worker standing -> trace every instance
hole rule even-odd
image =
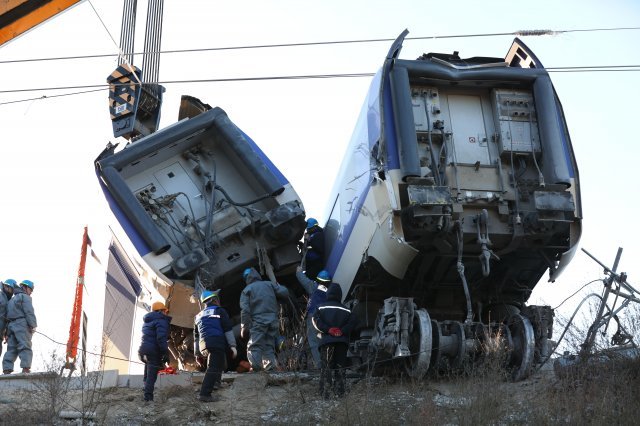
[[[2,344],[4,344],[6,340],[7,324],[7,310],[9,301],[13,295],[13,290],[15,285],[17,284],[15,280],[11,279],[6,279],[1,283],[0,287],[0,356],[2,353]]]
[[[241,319],[241,336],[244,340],[250,335],[247,347],[247,355],[253,371],[270,370],[276,367],[275,347],[279,332],[279,325],[278,316],[279,308],[278,299],[285,301],[288,297],[288,292],[287,288],[271,281],[264,281],[258,272],[253,268],[246,268],[243,273],[243,277],[246,283],[246,287],[242,292],[240,297]]]
[[[317,276],[315,281],[308,278],[302,270],[302,266],[298,266],[296,270],[296,277],[309,296],[305,315],[306,317],[306,324],[307,340],[309,345],[315,368],[320,368],[321,362],[320,363],[319,340],[317,336],[317,332],[314,327],[312,321],[313,316],[317,309],[318,305],[326,302],[328,286],[331,284],[331,275],[325,270],[320,271]]]
[[[37,322],[32,302],[31,295],[34,289],[34,283],[29,280],[23,280],[13,291],[13,296],[7,306],[7,350],[3,359],[3,374],[12,374],[16,358],[20,357],[20,365],[22,369],[22,373],[30,373],[31,365],[33,356],[32,347],[32,338],[33,334],[36,330]]]
[[[347,362],[347,353],[350,333],[356,327],[356,320],[349,309],[341,303],[342,293],[340,285],[332,282],[327,291],[327,301],[319,305],[313,317],[313,326],[321,333],[320,342],[321,365],[320,388],[320,394],[324,399],[328,399],[330,388],[339,398],[345,394],[345,382]]]
[[[195,318],[194,333],[194,351],[196,355],[201,354],[207,358],[207,369],[200,389],[199,400],[205,402],[213,402],[212,391],[220,388],[221,384],[222,373],[226,367],[226,351],[228,346],[232,353],[232,359],[237,356],[236,343],[232,328],[232,323],[226,310],[220,304],[219,290],[212,291],[206,290],[201,293],[200,301],[206,306]]]
[[[153,401],[155,384],[157,380],[158,373],[169,360],[168,348],[169,328],[171,317],[167,315],[169,311],[163,302],[157,301],[153,303],[151,308],[152,312],[147,313],[143,318],[142,336],[141,343],[138,353],[140,360],[145,363],[145,367],[143,379],[144,385],[144,400],[148,402]]]
[[[309,218],[306,222],[306,228],[304,236],[305,258],[304,256],[305,268],[305,273],[309,279],[315,279],[317,275],[324,267],[324,246],[324,232],[323,228],[319,226],[318,221],[314,218]]]

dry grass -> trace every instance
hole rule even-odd
[[[504,367],[505,351],[498,345],[462,372],[443,374],[418,383],[401,376],[396,379],[373,377],[349,381],[349,392],[345,398],[323,401],[317,394],[317,382],[292,385],[291,393],[304,393],[304,398],[293,398],[278,408],[272,422],[278,424],[322,425],[326,424],[345,425],[554,425],[635,425],[640,408],[640,359],[612,358],[607,364],[586,362],[571,370],[571,374],[558,378],[549,370],[536,372],[526,380],[514,383],[510,378],[512,373]]]

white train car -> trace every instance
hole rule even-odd
[[[486,335],[503,336],[510,349],[510,364],[515,379],[523,378],[551,350],[552,310],[546,306],[526,306],[532,290],[547,270],[553,281],[571,260],[580,238],[582,217],[578,171],[563,113],[549,76],[534,54],[517,38],[505,58],[478,57],[463,59],[454,54],[426,54],[415,60],[398,59],[405,32],[394,43],[382,67],[373,80],[333,189],[325,226],[326,265],[361,321],[349,350],[354,359],[365,364],[373,358],[403,360],[410,375],[420,377],[432,370],[461,365],[474,356]]]
[[[198,297],[204,289],[222,289],[221,297],[232,318],[239,316],[238,300],[244,285],[242,271],[248,267],[256,267],[266,276],[276,280],[283,274],[291,276],[300,260],[298,244],[305,230],[305,214],[302,202],[290,183],[252,139],[241,131],[221,108],[212,108],[196,99],[183,96],[179,122],[135,141],[116,153],[114,146],[108,146],[95,162],[97,176],[112,212],[143,263],[145,279],[170,309],[172,317],[171,352],[181,367],[187,368],[194,358],[191,332],[194,317],[200,309]]]

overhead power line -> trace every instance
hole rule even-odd
[[[355,77],[371,77],[375,73],[344,73],[340,74],[326,74],[304,75],[276,76],[250,77],[224,78],[199,79],[177,80],[168,80],[148,83],[151,84],[163,84],[161,85],[176,84],[205,83],[226,82],[258,81],[277,80],[291,80],[314,79],[346,78]],[[35,91],[58,90],[101,88],[109,88],[109,84],[95,84],[91,85],[86,85],[64,86],[36,88],[15,89],[5,90],[0,90],[0,93],[33,92]],[[137,83],[126,83],[125,86]]]
[[[192,79],[184,80],[168,80],[155,83],[164,85],[175,84],[211,83],[234,82],[261,81],[294,80],[319,79],[372,77],[375,73],[339,73],[337,74],[323,74],[276,76],[243,77],[231,78]],[[109,88],[109,84],[96,84],[92,85],[82,85],[16,89],[4,90],[0,90],[0,93],[11,93],[65,90],[90,89],[68,93],[52,95],[46,95],[24,99],[2,102],[0,102],[0,106],[5,105],[31,101],[83,94],[100,91]],[[606,72],[629,71],[640,71],[640,64],[638,65],[596,66],[570,67],[558,67],[544,68],[549,72],[567,73],[572,72]]]
[[[88,90],[68,93],[53,95],[43,95],[43,96],[26,99],[15,100],[13,101],[1,102],[0,105],[8,105],[10,104],[26,102],[38,100],[48,99],[61,97],[77,95],[95,92],[102,91],[105,89],[103,87],[98,89]]]
[[[336,78],[347,78],[370,77],[375,73],[337,73],[335,74],[319,74],[276,76],[239,77],[225,78],[194,79],[176,80],[169,80],[154,82],[150,82],[147,84],[160,84],[164,85],[173,84],[209,83],[228,82],[260,81],[281,80],[327,79]],[[640,64],[636,65],[585,66],[567,67],[556,67],[544,68],[549,72],[580,72],[603,71],[613,72],[618,71],[640,71]],[[24,88],[4,90],[0,90],[0,93],[34,92],[52,90],[91,89],[108,88],[109,84],[94,84],[92,85],[52,86],[53,87],[30,88]],[[131,82],[124,85],[129,86]]]
[[[371,39],[337,40],[332,41],[302,42],[233,46],[168,50],[152,52],[144,52],[131,53],[135,55],[174,54],[178,53],[192,53],[214,51],[240,50],[253,49],[278,48],[303,47],[329,45],[356,44],[386,42],[393,42],[395,38],[374,38]],[[509,36],[524,37],[533,36],[558,35],[566,33],[579,32],[621,31],[636,30],[640,30],[640,27],[613,27],[611,28],[599,28],[564,30],[523,30],[512,32],[467,34],[453,35],[436,35],[426,36],[406,37],[405,40],[435,40],[440,39]],[[0,61],[1,64],[48,61],[92,59],[96,58],[117,57],[118,53],[112,54],[102,54],[67,56],[38,58],[29,58]]]

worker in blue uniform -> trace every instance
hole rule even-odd
[[[226,368],[226,358],[227,348],[231,348],[232,358],[237,356],[236,342],[232,329],[232,323],[226,310],[220,304],[219,290],[212,291],[206,290],[201,293],[200,299],[201,303],[205,304],[205,308],[195,317],[194,332],[194,353],[198,356],[199,354],[207,358],[207,369],[200,389],[199,400],[205,402],[211,402],[218,399],[212,397],[212,391],[220,388],[221,384],[222,373]]]
[[[7,311],[9,300],[12,299],[14,286],[18,285],[14,279],[6,279],[1,283],[0,287],[0,356],[2,353],[2,345],[5,341],[7,336],[6,334],[7,330]]]
[[[323,398],[328,399],[330,388],[339,398],[345,394],[345,382],[347,362],[347,353],[350,334],[357,324],[357,320],[348,308],[341,303],[342,293],[340,285],[332,282],[327,291],[327,301],[319,305],[313,317],[313,325],[320,334],[321,373],[320,380],[320,393]]]
[[[157,301],[152,304],[151,311],[143,317],[142,338],[138,353],[140,360],[145,363],[145,369],[143,378],[144,384],[144,400],[148,402],[153,401],[155,384],[157,380],[158,372],[170,361],[168,347],[169,331],[171,319],[168,315],[169,311],[165,305],[161,301]]]
[[[241,336],[244,340],[250,335],[247,347],[247,355],[253,371],[270,370],[277,367],[275,352],[275,347],[279,334],[279,322],[278,318],[279,308],[278,300],[288,301],[288,292],[287,288],[271,281],[264,281],[259,273],[253,268],[247,268],[243,273],[246,285],[240,296],[241,320]]]
[[[34,283],[29,280],[23,280],[14,291],[13,296],[7,306],[7,350],[3,359],[3,374],[12,374],[16,358],[20,357],[20,365],[22,369],[22,373],[30,373],[33,355],[32,348],[32,337],[36,330],[37,322],[32,302],[31,295],[34,289]]]
[[[301,285],[305,290],[308,296],[307,308],[305,313],[306,319],[306,325],[307,339],[314,364],[316,368],[320,368],[321,363],[320,358],[318,334],[312,323],[313,316],[318,306],[326,301],[326,294],[328,287],[331,283],[331,277],[327,270],[320,271],[316,277],[315,281],[308,278],[303,271],[301,265],[296,268],[296,277]]]
[[[309,279],[315,279],[317,275],[324,267],[325,246],[324,241],[324,232],[323,228],[319,226],[318,221],[314,218],[308,218],[306,222],[306,228],[303,240],[304,262],[304,267],[305,273]]]

